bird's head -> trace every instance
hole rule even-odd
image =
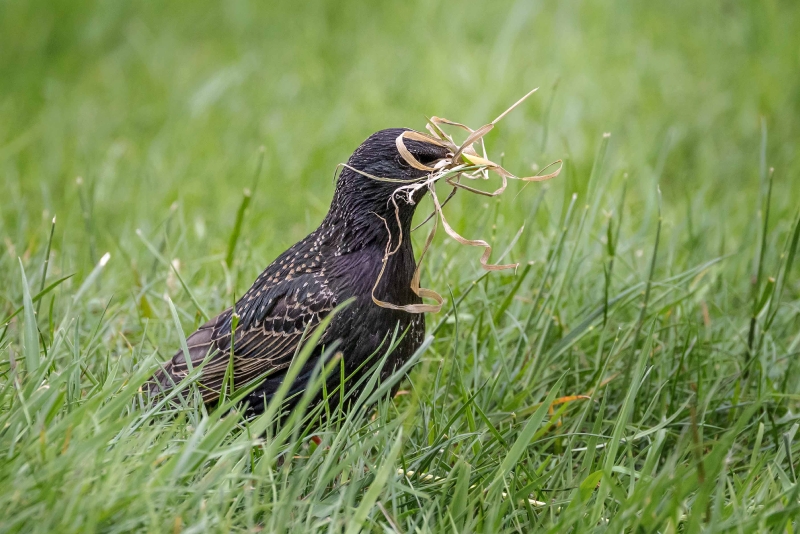
[[[400,210],[407,216],[413,215],[414,208],[425,192],[425,187],[411,197],[394,194],[398,187],[425,179],[431,172],[436,163],[445,159],[452,154],[446,146],[421,136],[409,136],[412,130],[401,128],[393,128],[379,131],[373,134],[360,145],[343,166],[337,184],[333,207],[352,213],[353,210],[374,212],[380,214],[388,214],[390,209],[394,210],[393,197]],[[402,141],[398,141],[399,136],[403,136]],[[401,153],[405,149],[409,154]]]

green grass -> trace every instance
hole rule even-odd
[[[800,512],[800,417],[800,262],[797,258],[800,202],[800,3],[788,1],[742,2],[407,2],[120,2],[0,0],[0,321],[0,365],[0,532],[89,532],[365,531],[379,532],[623,532],[797,531]],[[270,414],[252,421],[187,401],[172,418],[142,406],[138,391],[149,370],[181,348],[184,334],[233,301],[278,253],[313,229],[328,208],[334,170],[370,132],[393,126],[423,127],[426,114],[482,125],[535,85],[542,89],[486,138],[512,173],[565,158],[563,175],[546,185],[513,186],[500,200],[460,194],[448,207],[448,219],[463,236],[491,238],[498,258],[523,223],[526,229],[506,258],[524,263],[517,273],[480,273],[476,251],[439,236],[433,246],[422,280],[450,300],[442,313],[428,317],[430,338],[401,387],[409,393],[387,400],[388,385],[371,384],[354,413],[333,414],[317,432],[324,446],[315,447],[299,417],[277,428]],[[592,397],[552,406],[548,401],[573,394]]]

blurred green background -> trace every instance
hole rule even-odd
[[[800,243],[800,2],[796,0],[635,2],[623,0],[335,2],[0,0],[0,318],[23,312],[0,329],[0,508],[0,531],[117,532],[148,528],[154,532],[307,529],[310,521],[329,532],[363,524],[387,532],[390,516],[373,507],[358,515],[377,466],[387,484],[378,495],[407,533],[435,526],[460,531],[600,530],[650,532],[721,530],[796,529],[800,329],[800,285],[790,243]],[[457,300],[469,292],[455,314],[428,315],[428,325],[441,327],[405,386],[414,393],[383,404],[349,432],[322,426],[323,448],[279,466],[276,458],[309,450],[304,437],[269,441],[271,452],[252,465],[257,438],[242,447],[245,423],[192,405],[174,419],[137,409],[136,370],[174,355],[181,335],[202,321],[201,307],[212,314],[227,307],[280,252],[315,228],[329,207],[335,170],[370,133],[389,127],[424,128],[426,116],[439,115],[477,127],[488,122],[533,87],[541,89],[486,137],[490,155],[521,176],[563,158],[562,176],[544,184],[513,184],[499,200],[460,193],[446,208],[447,218],[463,236],[490,239],[499,258],[524,222],[525,230],[505,260],[536,263],[513,272],[490,273],[480,285],[479,253],[438,235],[423,272],[423,284]],[[252,188],[262,146],[264,165],[230,266],[224,262],[245,188]],[[394,474],[399,443],[403,468],[432,473],[422,501]],[[593,400],[564,404],[547,424],[531,416],[547,395],[591,395]],[[551,502],[537,511],[483,491],[500,480],[508,494]],[[31,293],[74,273],[39,302],[24,301],[20,257]],[[58,216],[46,280],[42,276],[53,215]],[[95,267],[107,251],[110,263]]]
[[[761,164],[776,167],[777,210],[797,207],[800,134],[800,6],[795,1],[547,2],[253,2],[242,0],[210,2],[55,1],[2,1],[0,8],[0,230],[12,259],[45,241],[51,215],[59,215],[56,244],[64,270],[90,266],[104,251],[144,249],[133,233],[138,227],[151,236],[177,207],[188,228],[182,256],[206,257],[224,253],[244,187],[251,184],[259,146],[265,146],[265,169],[241,238],[257,259],[245,271],[247,282],[279,251],[310,231],[327,211],[334,170],[369,133],[391,126],[424,127],[425,116],[440,115],[479,127],[534,86],[542,89],[488,137],[489,148],[519,175],[560,157],[567,160],[565,174],[551,185],[556,199],[584,189],[603,132],[612,132],[607,173],[628,173],[629,195],[650,213],[659,182],[672,224],[682,226],[688,216],[708,219],[707,232],[729,233],[727,248],[750,238]],[[533,187],[518,198],[505,198],[502,212],[513,220],[504,231],[512,235],[536,196]],[[451,207],[453,221],[485,200],[465,196]],[[760,163],[763,127],[768,133],[764,164]],[[650,231],[653,217],[642,217]]]

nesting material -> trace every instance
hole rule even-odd
[[[551,163],[534,176],[521,177],[514,175],[488,157],[483,138],[494,128],[496,124],[533,94],[538,89],[534,89],[520,99],[491,122],[475,129],[454,121],[434,116],[430,118],[426,127],[428,133],[407,130],[396,139],[397,149],[406,162],[412,167],[429,173],[425,178],[414,180],[400,180],[374,176],[345,165],[352,170],[371,179],[399,183],[391,197],[399,229],[400,223],[397,199],[401,198],[408,203],[413,203],[415,193],[426,187],[434,203],[434,211],[422,224],[434,217],[434,223],[428,235],[411,282],[411,290],[423,299],[433,300],[435,304],[415,304],[402,306],[382,301],[375,297],[375,291],[384,273],[389,257],[396,253],[406,236],[400,235],[396,246],[392,248],[393,239],[387,220],[383,220],[390,235],[383,260],[383,265],[372,291],[372,299],[378,306],[414,313],[439,312],[445,300],[436,291],[420,287],[420,272],[424,257],[436,233],[440,221],[448,235],[462,245],[484,248],[480,263],[484,270],[492,271],[516,268],[520,264],[489,264],[492,246],[484,239],[467,239],[456,232],[447,221],[442,208],[455,194],[459,189],[472,193],[492,197],[502,195],[507,188],[508,180],[519,180],[525,182],[541,182],[558,176],[562,167],[562,159]],[[447,148],[449,152],[447,157],[430,166],[420,163],[405,146],[406,139],[430,143]],[[488,180],[491,174],[499,175],[501,182],[500,186],[491,192],[468,185],[469,181]],[[445,181],[452,189],[445,201],[440,203],[435,187],[438,181]],[[443,130],[445,126],[465,130],[467,138],[460,144],[450,135]],[[540,173],[555,166],[556,170],[548,174]]]

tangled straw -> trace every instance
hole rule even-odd
[[[390,200],[394,206],[398,227],[401,228],[397,198],[404,198],[407,203],[414,204],[414,194],[425,187],[430,192],[434,205],[434,212],[421,223],[415,229],[435,217],[433,226],[428,236],[411,281],[411,290],[421,298],[434,300],[437,304],[425,304],[397,305],[375,298],[375,291],[384,273],[389,257],[397,252],[404,237],[401,231],[396,248],[392,248],[393,239],[387,221],[379,215],[389,233],[381,270],[372,290],[372,301],[381,307],[413,313],[439,312],[445,300],[436,291],[420,287],[420,270],[425,255],[435,235],[440,220],[447,234],[463,246],[483,247],[484,251],[480,259],[481,266],[488,271],[515,269],[520,264],[489,264],[492,246],[483,239],[466,239],[455,231],[446,220],[442,208],[460,188],[472,193],[492,197],[499,196],[506,190],[509,179],[531,182],[545,181],[558,176],[562,167],[562,160],[558,160],[546,166],[533,176],[519,178],[488,158],[483,138],[492,130],[497,123],[535,92],[538,87],[525,95],[491,122],[474,130],[463,124],[435,116],[430,118],[426,127],[429,134],[413,131],[405,131],[396,138],[396,146],[403,159],[412,167],[429,173],[426,177],[415,180],[401,180],[374,176],[345,165],[344,166],[371,179],[382,181],[402,183],[391,195]],[[448,157],[440,160],[432,167],[420,163],[405,146],[405,139],[435,144],[448,149]],[[476,180],[488,180],[490,172],[499,175],[502,181],[500,187],[491,193],[462,183],[461,179]],[[453,138],[443,130],[442,126],[456,127],[468,132],[466,139],[459,145]],[[453,188],[445,201],[440,203],[434,185],[442,179]],[[545,175],[539,174],[554,165],[559,165],[555,171]],[[474,148],[479,144],[482,156]]]

